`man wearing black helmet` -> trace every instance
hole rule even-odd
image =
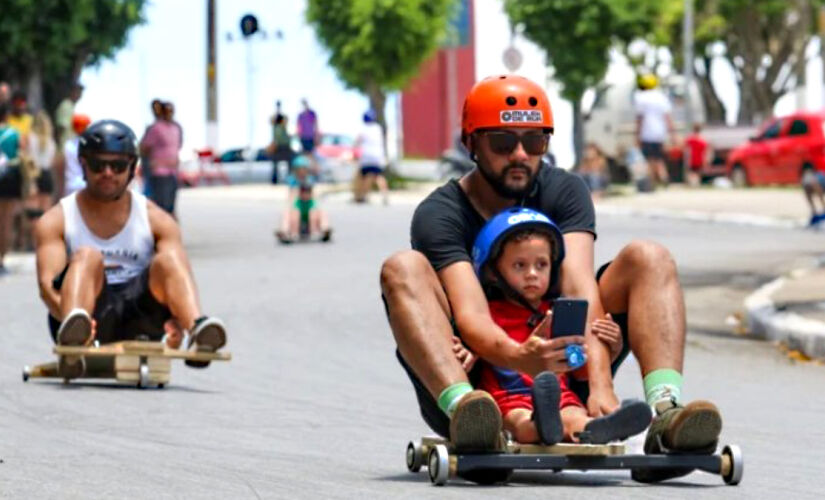
[[[167,344],[174,347],[180,344],[181,327],[189,332],[188,346],[204,351],[215,351],[226,343],[225,327],[220,320],[202,315],[190,266],[183,247],[179,227],[171,216],[128,186],[135,173],[138,154],[135,135],[127,125],[114,120],[103,120],[93,124],[79,137],[79,156],[87,187],[64,198],[41,218],[35,228],[38,283],[41,296],[49,311],[49,324],[54,342],[63,345],[89,345],[95,340],[104,343],[142,337],[158,341],[168,332]],[[83,359],[63,357],[59,363],[60,374],[67,378],[81,377],[86,367]]]

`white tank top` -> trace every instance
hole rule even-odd
[[[65,242],[69,258],[78,248],[86,246],[99,250],[103,255],[107,284],[119,284],[127,281],[143,272],[149,266],[154,253],[155,242],[149,222],[146,197],[131,190],[131,205],[129,219],[119,233],[108,239],[101,238],[92,233],[83,220],[76,200],[77,192],[65,197],[60,202],[63,210]]]

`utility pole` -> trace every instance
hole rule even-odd
[[[691,91],[693,78],[694,48],[694,23],[693,0],[684,0],[683,40],[683,68],[684,88],[685,120],[686,132],[689,134],[693,126],[693,114],[691,98]]]
[[[206,108],[207,112],[206,121],[206,143],[208,148],[214,152],[217,151],[218,126],[217,121],[216,58],[216,45],[215,34],[216,30],[215,21],[215,0],[207,0],[207,49],[206,94]]]

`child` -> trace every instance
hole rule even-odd
[[[514,340],[524,343],[533,335],[544,333],[550,321],[541,321],[550,314],[551,303],[548,299],[548,291],[553,290],[558,281],[560,265],[564,257],[564,244],[560,231],[551,220],[539,212],[525,208],[512,208],[504,211],[491,219],[478,235],[473,250],[474,265],[487,295],[492,319]],[[590,418],[581,401],[568,387],[566,375],[543,372],[533,378],[526,374],[484,363],[478,387],[490,393],[501,409],[505,430],[509,431],[518,442],[527,443],[541,442],[551,445],[563,440],[579,442],[579,433],[589,443],[606,443],[643,432],[651,421],[651,409],[642,401],[625,401],[615,413],[595,419]],[[593,327],[593,333],[612,344],[622,341],[618,326],[608,319],[597,321]],[[612,345],[611,352],[619,351]]]
[[[321,241],[327,242],[331,240],[331,230],[326,212],[319,208],[313,196],[313,187],[316,181],[314,176],[309,173],[310,162],[306,155],[301,155],[296,157],[292,164],[293,172],[289,177],[287,181],[289,189],[287,210],[282,215],[281,228],[275,233],[281,243],[288,244],[300,237],[321,234]]]

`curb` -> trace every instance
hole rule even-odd
[[[807,227],[805,223],[789,219],[743,213],[714,213],[692,210],[684,210],[649,208],[644,209],[605,204],[596,204],[595,209],[598,214],[632,216],[655,218],[664,218],[703,222],[724,223],[764,227],[799,228]]]
[[[762,286],[745,299],[744,303],[747,329],[754,337],[769,340],[783,342],[787,344],[789,348],[800,351],[810,358],[816,358],[825,359],[825,322],[806,318],[795,313],[778,310],[771,298],[774,292],[781,288],[787,281],[788,277],[781,277]],[[792,277],[804,274],[817,267],[825,267],[825,259],[819,259],[815,267],[798,269],[788,274]]]

